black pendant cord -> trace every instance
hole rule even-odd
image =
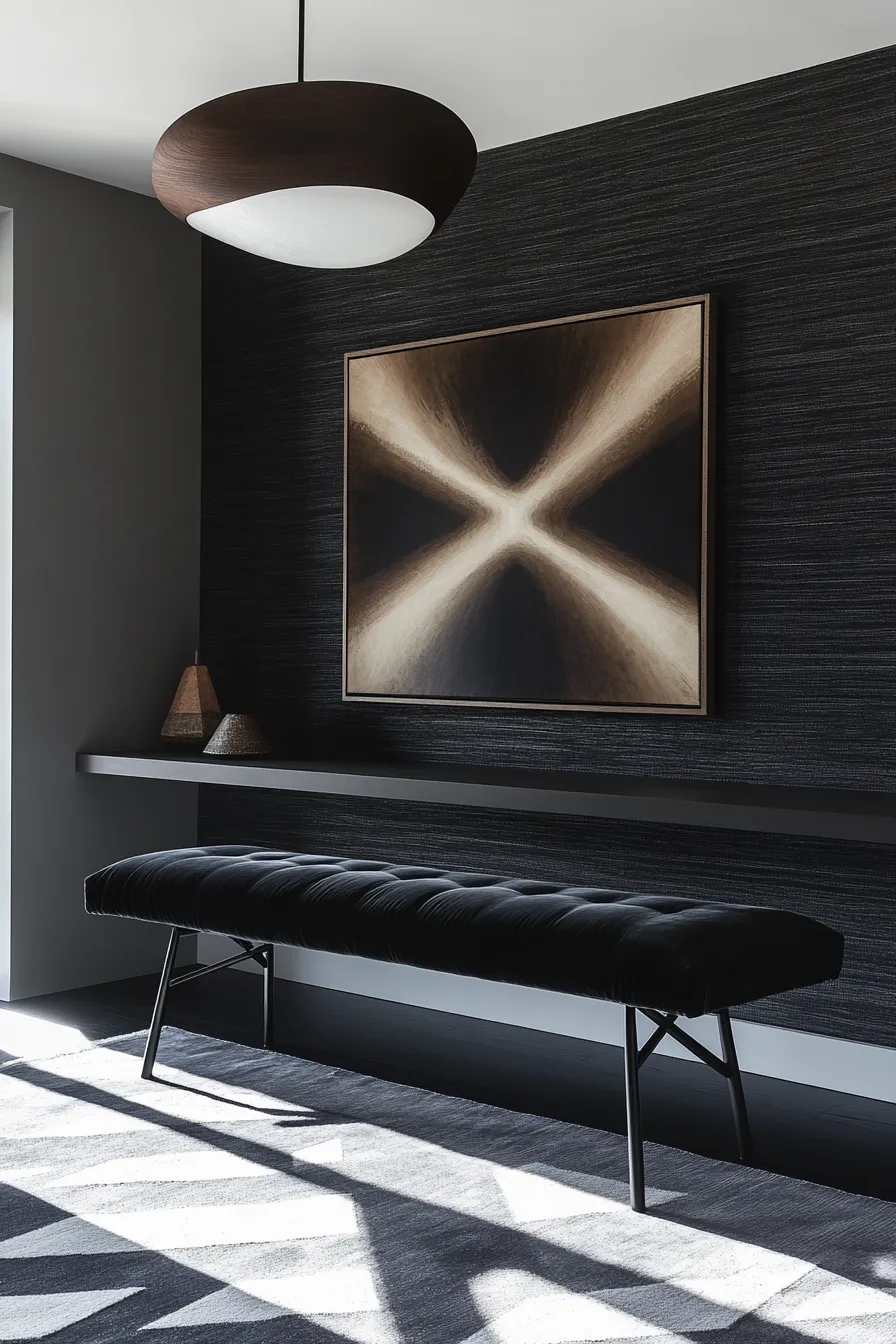
[[[304,82],[305,78],[304,68],[305,64],[305,18],[306,0],[299,0],[298,13],[298,58],[297,81]]]

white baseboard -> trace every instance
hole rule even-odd
[[[276,971],[278,977],[323,988],[598,1042],[622,1046],[622,1009],[615,1004],[565,994],[423,970],[412,967],[295,948],[277,948]],[[739,1020],[734,1027],[742,1071],[746,1072],[896,1103],[896,1050]],[[198,936],[198,961],[208,964],[232,952],[232,943],[211,935]],[[711,1048],[718,1049],[716,1025],[712,1019],[698,1019],[688,1024],[688,1031]],[[688,1058],[686,1051],[668,1038],[660,1044],[659,1053]]]

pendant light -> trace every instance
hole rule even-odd
[[[204,234],[265,258],[308,267],[345,268],[381,263],[415,248],[443,223],[466,190],[476,166],[477,152],[473,136],[462,120],[443,104],[409,90],[371,83],[304,80],[305,2],[299,5],[299,81],[243,90],[208,101],[183,115],[165,131],[154,152],[152,177],[155,194],[168,210]]]

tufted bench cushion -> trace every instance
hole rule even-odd
[[[811,918],[786,911],[411,866],[235,846],[213,846],[142,855],[113,864],[86,879],[86,907],[90,913],[127,917],[276,944],[293,945],[587,996],[693,1017],[838,976],[843,956],[843,936]]]

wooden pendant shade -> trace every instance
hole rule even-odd
[[[299,187],[343,186],[371,188],[409,198],[432,213],[436,228],[443,223],[467,188],[476,166],[477,152],[473,135],[458,116],[439,102],[405,89],[369,83],[316,81],[272,85],[231,93],[194,108],[172,124],[159,141],[153,160],[153,187],[163,206],[182,219],[202,210],[270,192]]]

